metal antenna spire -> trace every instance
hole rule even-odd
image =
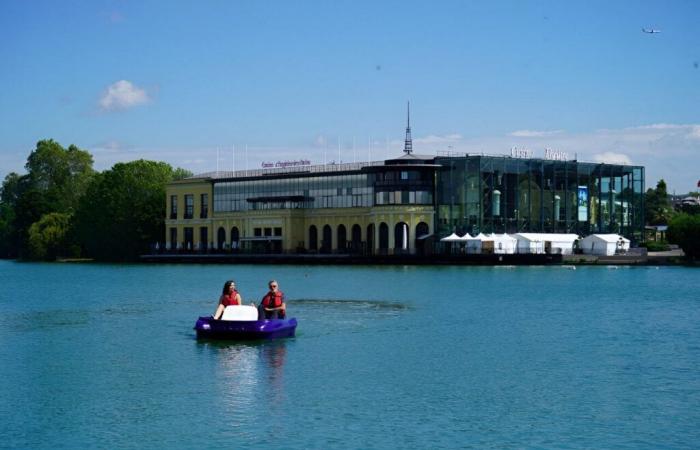
[[[404,151],[407,155],[412,153],[412,143],[410,123],[410,102],[407,102],[407,124],[405,142]]]

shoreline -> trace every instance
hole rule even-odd
[[[493,266],[516,265],[600,265],[657,266],[661,265],[694,266],[698,264],[685,261],[676,255],[625,255],[603,256],[580,255],[538,254],[514,254],[434,255],[430,256],[404,255],[363,256],[336,254],[240,254],[148,254],[139,256],[139,261],[146,263],[186,263],[204,264],[208,263],[249,264],[297,264],[320,265],[466,265]]]

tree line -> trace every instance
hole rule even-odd
[[[670,243],[678,244],[683,250],[687,258],[693,260],[700,257],[700,207],[693,205],[684,205],[678,210],[674,209],[669,197],[666,182],[662,178],[657,184],[656,188],[649,188],[645,194],[645,221],[647,225],[668,225],[667,238]]]
[[[0,257],[34,260],[54,260],[58,258],[93,258],[99,260],[131,260],[148,251],[151,243],[161,240],[164,236],[165,198],[165,185],[171,181],[193,175],[184,169],[175,169],[167,163],[143,160],[115,164],[111,169],[100,172],[94,171],[92,154],[73,145],[66,148],[51,139],[38,142],[28,157],[25,167],[27,173],[22,175],[12,172],[6,176],[0,189]]]
[[[173,169],[168,163],[143,160],[116,164],[109,170],[97,173],[93,168],[92,154],[73,145],[66,148],[51,139],[39,141],[28,157],[25,167],[27,174],[21,175],[13,172],[6,176],[0,189],[0,258],[17,258],[35,260],[54,260],[60,257],[76,258],[83,257],[105,260],[130,260],[148,251],[151,243],[162,240],[165,232],[165,186],[168,182],[193,175],[182,168]],[[665,181],[660,179],[655,189],[649,188],[645,194],[645,223],[651,225],[668,224],[668,238],[670,242],[678,244],[690,259],[700,258],[700,207],[690,207],[676,212],[670,202]]]

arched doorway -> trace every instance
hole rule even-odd
[[[408,241],[409,233],[409,229],[408,225],[404,222],[399,222],[395,225],[394,234],[394,240],[395,244],[394,251],[395,254],[408,253],[409,249]]]
[[[347,243],[347,234],[346,227],[342,224],[338,226],[337,233],[337,250],[340,252],[344,252],[346,251]]]
[[[311,225],[309,228],[309,236],[308,240],[309,244],[309,250],[316,251],[318,250],[318,233],[317,229],[315,225]]]
[[[429,254],[431,249],[432,244],[432,240],[428,237],[430,233],[428,224],[424,222],[420,222],[416,227],[415,236],[415,248],[417,253],[422,255]]]
[[[325,225],[323,228],[323,233],[321,247],[321,253],[330,253],[332,248],[332,231],[330,225]]]
[[[239,230],[238,228],[234,226],[231,230],[231,250],[235,250],[239,249],[240,241]]]
[[[367,227],[366,244],[366,254],[370,255],[374,253],[374,243],[375,225],[370,223]]]
[[[382,222],[379,227],[379,254],[387,254],[389,246],[389,229],[386,223]]]
[[[225,230],[223,227],[219,227],[217,233],[217,248],[219,251],[223,250],[224,245],[226,241],[226,235]]]
[[[358,224],[352,225],[351,234],[351,251],[354,253],[359,253],[361,248],[361,228]]]

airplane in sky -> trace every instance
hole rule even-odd
[[[662,32],[661,31],[661,30],[650,28],[651,29],[643,28],[642,27],[642,31],[645,33],[653,34]]]

